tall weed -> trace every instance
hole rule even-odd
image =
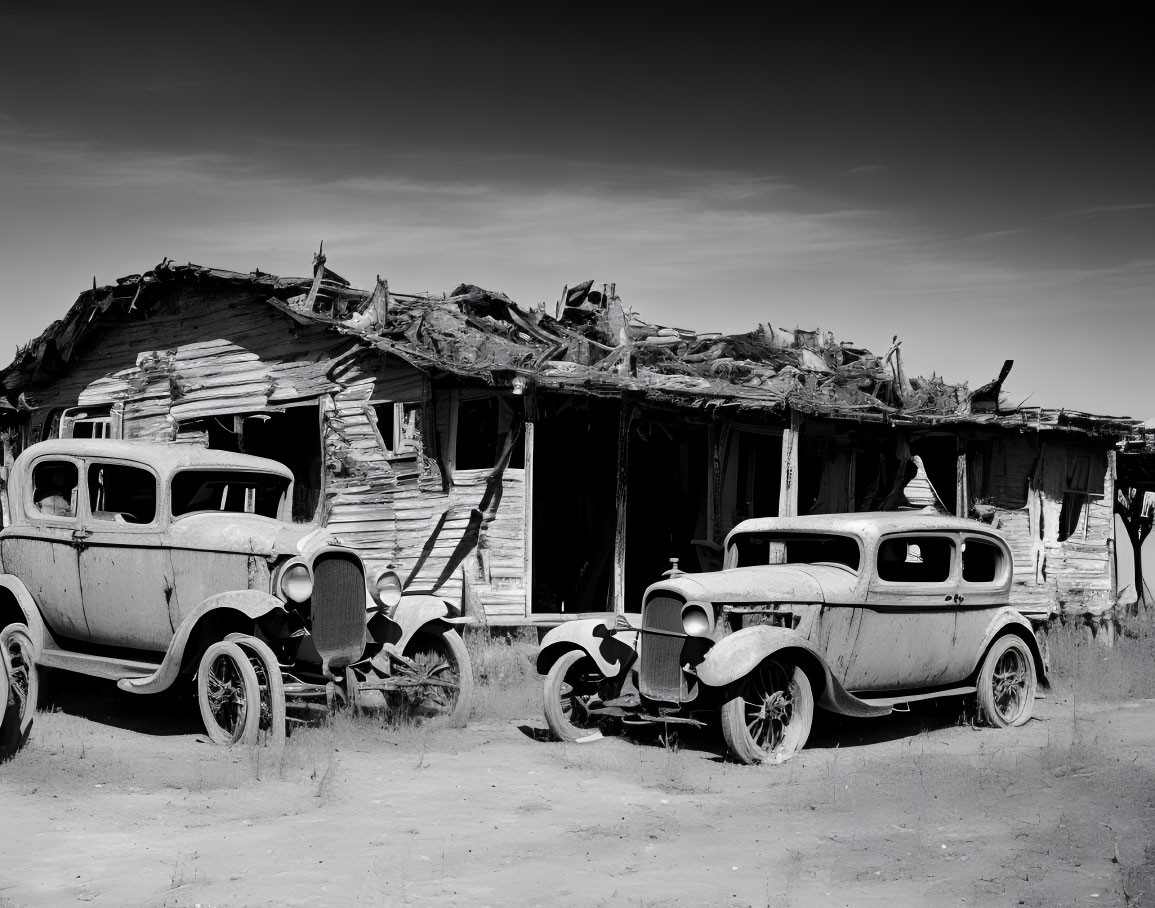
[[[1050,658],[1052,680],[1082,697],[1103,702],[1120,701],[1155,697],[1155,627],[1148,623],[1124,621],[1110,640],[1101,630],[1096,637],[1083,622],[1068,622],[1055,625],[1045,636]]]

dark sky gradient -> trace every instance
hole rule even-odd
[[[150,267],[165,256],[231,268],[303,273],[322,238],[333,267],[364,288],[380,272],[398,289],[446,290],[462,279],[504,290],[525,304],[554,299],[563,285],[589,277],[617,282],[626,302],[652,320],[707,330],[744,330],[761,321],[826,329],[881,351],[898,332],[910,370],[978,384],[995,376],[1003,358],[1016,358],[1008,392],[1035,403],[1152,418],[1143,369],[1155,324],[1155,140],[1150,35],[1136,5],[833,7],[801,14],[770,11],[757,21],[727,8],[578,7],[520,12],[376,9],[333,3],[266,15],[210,3],[162,14],[155,6],[106,4],[19,14],[6,2],[0,20],[0,257],[8,285],[0,313],[9,349],[60,315],[84,286]]]

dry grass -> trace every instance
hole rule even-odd
[[[1050,657],[1052,681],[1080,697],[1101,702],[1117,702],[1155,697],[1155,627],[1147,623],[1124,622],[1110,642],[1101,631],[1096,637],[1081,621],[1055,624],[1046,637]]]
[[[542,713],[541,691],[542,681],[536,670],[538,643],[536,632],[531,628],[511,628],[507,632],[481,628],[466,631],[465,642],[471,658],[476,686],[473,721],[501,720],[540,717]]]

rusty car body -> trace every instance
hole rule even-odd
[[[570,622],[543,636],[537,668],[545,676],[545,716],[555,737],[573,742],[597,737],[599,724],[614,718],[628,725],[702,723],[704,714],[718,713],[730,755],[743,763],[781,762],[806,744],[815,705],[832,712],[861,717],[879,716],[915,700],[975,694],[983,720],[992,726],[1019,726],[1029,718],[1038,680],[1045,682],[1045,662],[1029,621],[1008,603],[1012,579],[1012,554],[1000,534],[981,522],[923,512],[881,512],[746,520],[726,536],[723,570],[693,574],[673,569],[646,590],[639,617]]]
[[[287,701],[302,708],[375,702],[463,718],[470,706],[473,673],[449,606],[434,596],[403,597],[400,579],[389,569],[367,579],[361,558],[325,528],[288,522],[293,474],[276,461],[189,445],[67,439],[31,445],[14,462],[10,484],[11,523],[0,532],[0,639],[11,661],[114,679],[123,690],[145,695],[165,691],[181,678],[195,677],[198,702],[209,736],[217,742],[284,740]],[[35,705],[34,670],[25,682],[21,713],[29,718]]]

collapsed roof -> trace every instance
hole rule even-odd
[[[1041,408],[1000,409],[999,394],[1010,360],[997,380],[973,392],[939,378],[906,378],[898,338],[883,357],[827,333],[762,325],[744,334],[698,332],[650,323],[624,305],[613,284],[596,286],[592,280],[565,289],[551,314],[544,305],[525,310],[504,294],[464,283],[445,295],[395,293],[380,277],[373,291],[353,290],[347,281],[325,267],[325,255],[317,254],[312,278],[283,278],[257,271],[245,274],[165,261],[150,271],[81,293],[66,315],[17,351],[14,362],[0,372],[0,385],[10,404],[30,405],[21,393],[65,370],[80,340],[91,331],[146,318],[154,301],[176,286],[186,293],[242,290],[264,297],[270,306],[301,324],[325,325],[429,371],[442,371],[504,387],[532,381],[539,387],[611,395],[628,393],[681,406],[787,411],[861,421],[926,424],[966,422],[1126,436],[1137,426],[1136,420]]]

